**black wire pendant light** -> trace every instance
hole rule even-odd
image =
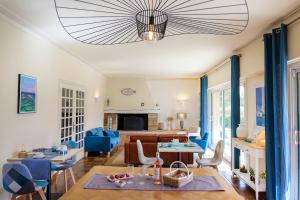
[[[73,38],[83,43],[95,45],[109,45],[129,43],[141,41],[157,41],[169,36],[188,34],[203,34],[226,35],[233,35],[241,33],[247,27],[249,19],[249,15],[248,6],[246,0],[54,0],[58,18],[65,31]]]

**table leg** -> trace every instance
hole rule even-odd
[[[50,179],[48,181],[49,185],[48,183],[46,194],[47,198],[47,200],[51,200],[51,176],[50,174]]]
[[[181,161],[181,152],[177,152],[177,161]],[[178,168],[180,168],[180,164],[178,162],[177,167]]]

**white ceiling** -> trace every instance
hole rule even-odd
[[[151,44],[140,42],[129,44],[111,45],[113,46],[90,45],[82,43],[73,39],[65,32],[60,23],[57,16],[53,0],[0,0],[0,11],[39,34],[101,72],[106,75],[112,77],[121,77],[128,76],[132,77],[165,78],[190,77],[196,77],[200,74],[208,70],[225,59],[235,50],[243,46],[255,38],[267,27],[273,22],[293,10],[300,5],[300,0],[247,0],[250,16],[248,27],[241,34],[228,36],[216,35],[184,35],[167,37],[157,43]]]

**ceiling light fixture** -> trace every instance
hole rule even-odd
[[[248,6],[246,0],[150,0],[54,0],[58,18],[65,31],[73,38],[83,43],[95,45],[109,45],[129,43],[144,41],[154,42],[170,36],[189,34],[235,35],[240,33],[248,26],[249,16]]]
[[[167,25],[168,18],[166,14],[163,12],[156,10],[144,10],[140,12],[136,15],[136,18],[138,35],[142,40],[146,41],[155,42],[164,38],[165,33]]]

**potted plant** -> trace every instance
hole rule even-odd
[[[255,173],[253,168],[250,168],[249,171],[250,175],[250,179],[251,181],[255,182]]]

